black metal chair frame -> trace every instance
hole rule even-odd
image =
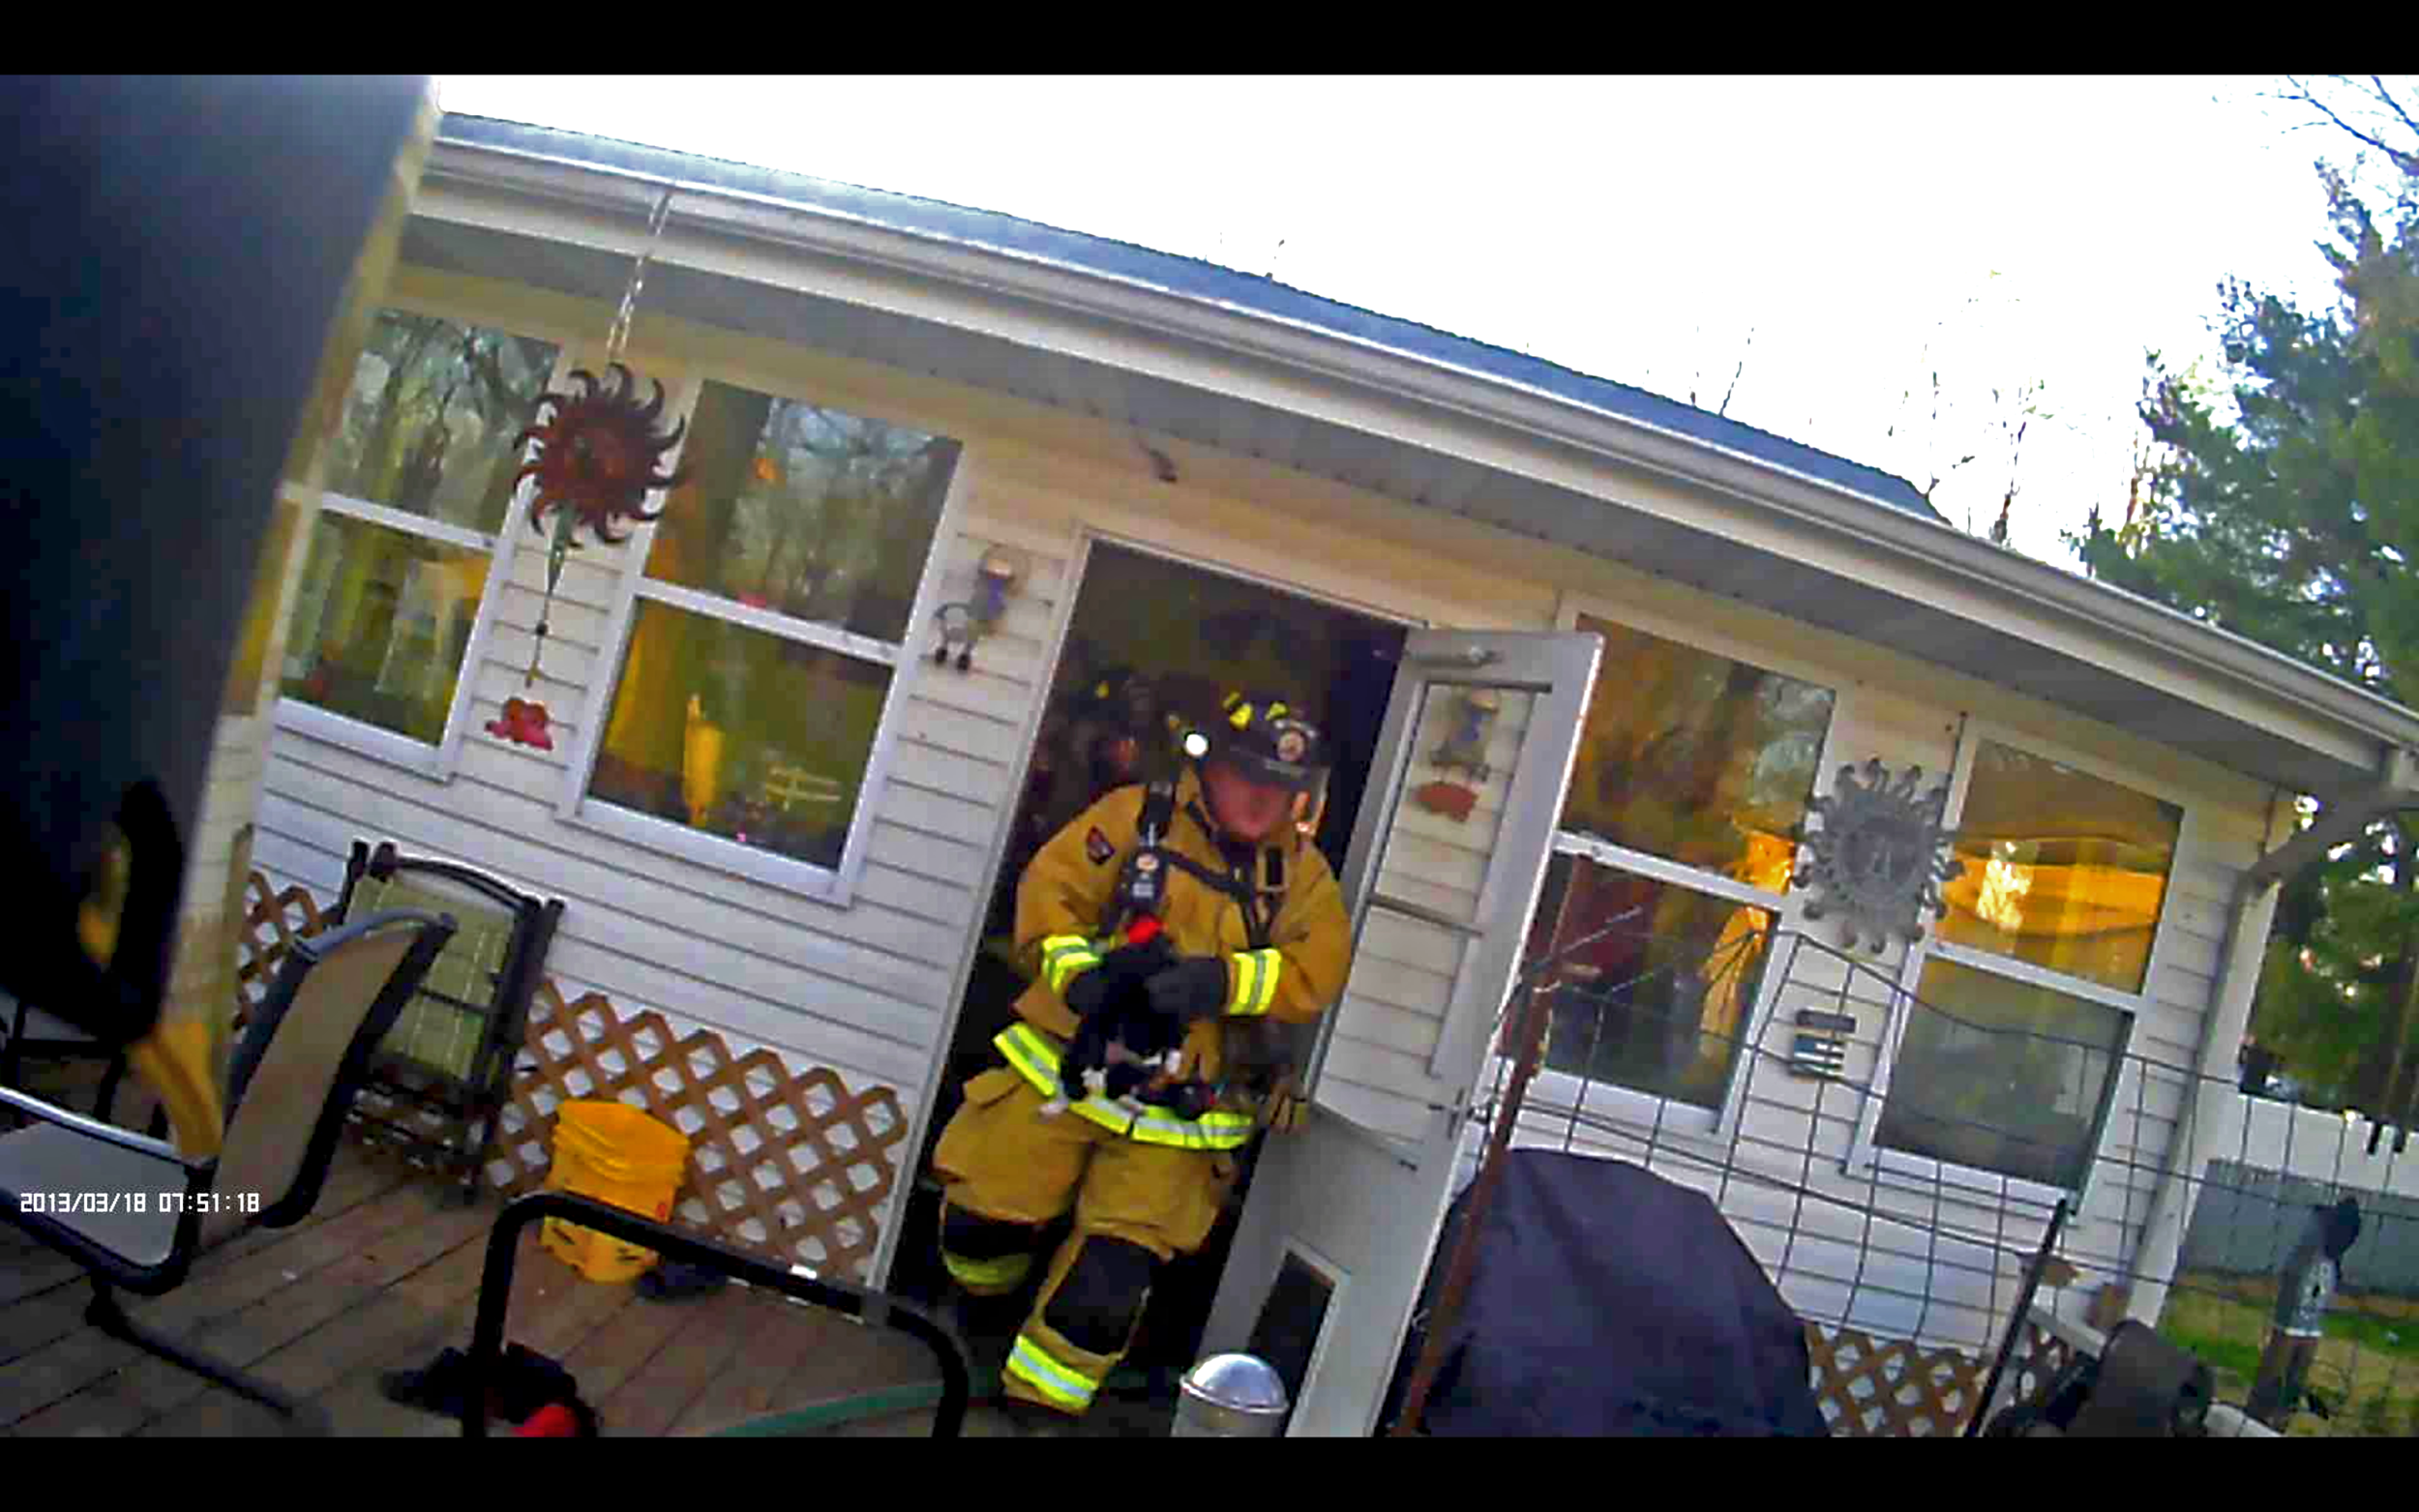
[[[436,1140],[407,1122],[381,1116],[356,1105],[352,1116],[459,1178],[455,1199],[464,1206],[476,1200],[482,1171],[494,1141],[525,1032],[529,1005],[542,979],[542,967],[565,908],[562,902],[523,893],[481,872],[441,861],[402,855],[392,842],[354,842],[333,921],[347,917],[363,876],[382,882],[418,874],[452,881],[494,902],[514,917],[511,937],[486,1003],[468,1001],[422,985],[417,995],[480,1017],[484,1028],[465,1077],[381,1049],[372,1061],[367,1088],[404,1105],[433,1110],[461,1131],[460,1140]]]
[[[463,1438],[485,1438],[488,1432],[485,1384],[501,1364],[506,1320],[520,1238],[529,1225],[555,1217],[658,1252],[668,1260],[705,1267],[750,1286],[834,1311],[865,1323],[891,1326],[915,1338],[932,1350],[942,1369],[942,1394],[936,1408],[933,1438],[960,1438],[970,1398],[971,1371],[965,1348],[954,1332],[927,1310],[902,1298],[839,1281],[810,1277],[601,1201],[557,1189],[528,1194],[509,1202],[490,1233],[460,1414]]]
[[[115,1095],[128,1068],[123,1052],[90,1037],[45,1038],[28,1032],[28,1020],[34,1006],[18,1000],[0,1042],[0,1088],[19,1087],[25,1061],[99,1060],[107,1062],[95,1095],[94,1117],[105,1122],[111,1118]],[[164,1132],[155,1121],[154,1133]]]
[[[12,1194],[0,1221],[13,1223],[83,1268],[95,1293],[84,1319],[105,1334],[269,1409],[300,1435],[326,1436],[332,1426],[324,1410],[136,1321],[127,1314],[115,1291],[158,1298],[184,1284],[200,1253],[203,1196],[214,1192],[219,1157],[189,1158],[169,1143],[73,1112],[13,1089],[0,1088],[0,1103],[40,1120],[149,1157],[180,1172],[186,1200],[167,1257],[158,1264],[133,1263]],[[424,927],[369,1008],[343,1059],[327,1101],[316,1115],[293,1184],[255,1217],[254,1227],[286,1229],[309,1217],[321,1193],[351,1097],[366,1074],[372,1052],[405,1008],[420,978],[438,957],[454,931],[452,918],[417,910],[388,910],[295,943],[246,1035],[267,1040],[279,1021],[276,1004],[291,1001],[321,959],[362,934],[406,921]],[[230,1127],[242,1098],[239,1087],[229,1111]]]

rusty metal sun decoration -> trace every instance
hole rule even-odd
[[[1832,793],[1809,800],[1810,816],[1821,819],[1820,829],[1804,836],[1799,865],[1789,885],[1816,890],[1804,911],[1809,921],[1840,913],[1844,948],[1854,950],[1863,938],[1873,955],[1882,953],[1893,935],[1911,945],[1923,938],[1926,910],[1935,919],[1947,916],[1941,886],[1960,875],[1964,863],[1941,854],[1948,785],[1945,780],[1919,795],[1924,768],[1913,765],[1894,777],[1877,757],[1861,767],[1841,766]]]
[[[528,515],[533,529],[545,534],[548,515],[555,515],[548,555],[546,594],[539,616],[524,690],[533,685],[549,626],[548,615],[567,554],[580,547],[575,532],[584,523],[601,544],[618,545],[628,538],[612,530],[620,519],[648,523],[661,516],[644,509],[647,494],[678,486],[688,476],[686,467],[664,473],[660,461],[685,434],[686,419],[660,435],[655,428],[666,399],[663,384],[653,379],[653,398],[642,405],[636,400],[637,378],[626,366],[613,360],[606,386],[584,370],[572,372],[577,394],[548,393],[538,402],[535,422],[515,438],[515,446],[531,446],[530,458],[513,478],[516,489],[525,478],[536,480]],[[545,705],[533,699],[513,699],[502,720],[488,725],[491,734],[550,751]]]
[[[624,518],[645,523],[660,517],[643,509],[647,493],[685,482],[686,468],[667,474],[658,470],[663,455],[677,445],[685,432],[686,419],[659,436],[654,427],[666,400],[661,380],[652,380],[653,398],[642,406],[635,398],[636,380],[628,368],[615,361],[609,370],[610,383],[602,388],[584,369],[570,374],[580,394],[548,393],[538,401],[538,420],[516,439],[516,446],[536,442],[532,457],[514,479],[534,477],[538,483],[530,508],[531,527],[543,531],[547,515],[558,509],[566,512],[556,539],[570,548],[569,524],[585,523],[602,544],[618,544],[627,538],[613,533],[612,524]]]

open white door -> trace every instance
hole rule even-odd
[[[1356,955],[1341,1001],[1322,1020],[1304,1061],[1311,1107],[1300,1129],[1263,1141],[1246,1206],[1204,1339],[1207,1351],[1252,1349],[1299,1379],[1288,1435],[1361,1437],[1373,1431],[1449,1200],[1456,1143],[1497,1015],[1511,987],[1568,784],[1601,639],[1589,634],[1417,631],[1408,637],[1341,883],[1355,924]],[[1489,721],[1473,751],[1473,718]],[[1448,764],[1476,754],[1477,769]]]

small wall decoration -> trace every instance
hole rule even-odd
[[[1858,1024],[1854,1016],[1816,1010],[1801,1010],[1794,1016],[1797,1028],[1788,1068],[1792,1075],[1809,1079],[1839,1080],[1844,1076],[1847,1042]]]
[[[1470,688],[1463,692],[1457,712],[1459,720],[1452,731],[1431,756],[1431,760],[1442,768],[1466,772],[1475,783],[1485,784],[1492,772],[1485,758],[1485,745],[1501,705],[1500,695],[1492,688]]]
[[[1430,755],[1428,759],[1446,775],[1417,789],[1412,796],[1422,808],[1464,823],[1475,807],[1478,794],[1473,787],[1451,780],[1457,771],[1475,784],[1483,785],[1491,775],[1491,765],[1485,760],[1485,748],[1501,706],[1500,693],[1491,688],[1470,688],[1463,691],[1455,713],[1456,724]]]
[[[1894,778],[1877,757],[1840,768],[1832,793],[1810,800],[1810,815],[1820,820],[1821,829],[1804,836],[1799,867],[1791,878],[1791,887],[1812,887],[1816,894],[1804,910],[1809,921],[1839,913],[1844,949],[1856,949],[1861,940],[1877,956],[1895,935],[1910,945],[1923,937],[1926,909],[1936,919],[1947,915],[1941,886],[1960,875],[1963,863],[1940,854],[1946,842],[1942,822],[1949,786],[1945,780],[1919,795],[1924,768],[1913,765]]]
[[[1030,561],[1020,549],[999,545],[986,551],[978,567],[973,594],[970,599],[941,605],[934,612],[941,637],[934,657],[935,665],[947,665],[954,654],[958,671],[970,671],[973,643],[992,633],[1005,613],[1007,601],[1016,595],[1030,569]]]
[[[547,725],[547,715],[542,705],[520,697],[505,699],[500,720],[489,722],[487,728],[490,733],[542,750],[553,750]]]

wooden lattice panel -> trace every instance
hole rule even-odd
[[[507,1199],[544,1185],[557,1109],[565,1100],[616,1099],[636,1105],[691,1139],[691,1161],[673,1216],[687,1228],[780,1263],[862,1280],[880,1239],[879,1214],[899,1180],[896,1148],[907,1139],[908,1122],[890,1087],[853,1093],[828,1069],[793,1073],[768,1049],[738,1057],[718,1035],[702,1029],[675,1039],[664,1018],[651,1011],[625,1019],[602,993],[589,993],[568,1005],[550,980],[534,993],[512,1090],[484,1178]],[[325,914],[300,885],[280,892],[256,870],[250,881],[237,981],[237,1029],[259,1001],[290,945],[326,928]],[[366,1092],[371,1111],[400,1120],[433,1114]]]
[[[1880,1340],[1851,1328],[1828,1329],[1808,1324],[1807,1334],[1814,1371],[1813,1389],[1835,1437],[1948,1437],[1960,1433],[1976,1406],[1986,1365],[1954,1349],[1924,1349],[1903,1341]]]
[[[231,1027],[239,1032],[262,999],[293,941],[314,935],[326,928],[324,916],[312,894],[297,884],[278,893],[264,874],[255,870],[251,875],[246,892],[247,911],[240,930],[239,956],[235,981],[236,1002]]]
[[[549,981],[540,985],[530,1008],[523,1072],[517,1076],[488,1178],[510,1198],[544,1185],[557,1108],[572,1100],[619,1100],[640,1108],[691,1139],[690,1168],[675,1206],[675,1220],[710,1237],[788,1265],[862,1280],[879,1241],[879,1214],[899,1179],[892,1148],[905,1141],[909,1127],[894,1091],[884,1086],[853,1094],[834,1072],[821,1068],[793,1073],[768,1049],[736,1056],[719,1035],[701,1029],[678,1037],[653,1010],[625,1019],[603,994],[589,993],[568,1005]]]

